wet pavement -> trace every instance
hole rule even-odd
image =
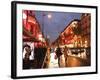
[[[68,65],[64,67],[79,67],[86,66],[90,66],[90,59],[88,58],[83,58],[76,56],[68,56],[66,64]],[[59,67],[58,64],[58,59],[54,59],[54,53],[51,53],[50,64],[49,63],[49,68],[58,68]],[[64,65],[66,63],[64,62],[60,63]]]
[[[81,58],[79,57],[72,56],[68,56],[67,61],[67,66],[65,67],[76,67],[85,66],[89,66],[90,64],[90,60]]]

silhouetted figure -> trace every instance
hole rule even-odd
[[[25,55],[23,61],[23,69],[30,69],[30,59],[29,58],[31,54],[31,49],[29,45],[25,45],[24,47],[25,51]]]
[[[60,68],[60,63],[61,57],[60,57],[62,54],[61,49],[58,45],[58,48],[56,49],[56,53],[58,60],[58,64]]]
[[[45,57],[46,51],[47,49],[44,47],[35,47],[34,50],[34,58],[35,64],[35,68],[41,68]]]
[[[66,68],[67,67],[67,63],[68,53],[68,49],[66,45],[64,51],[65,63]]]

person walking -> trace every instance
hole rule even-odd
[[[68,49],[66,45],[64,51],[65,63],[66,68],[67,67],[67,63],[68,53]]]
[[[59,67],[61,67],[60,63],[61,59],[62,51],[61,53],[61,48],[59,46],[58,44],[58,46],[55,53],[56,53],[58,59],[58,63]]]

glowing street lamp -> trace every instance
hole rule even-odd
[[[53,17],[51,16],[53,15],[49,14],[47,15],[48,19],[51,19]]]
[[[46,23],[44,21],[46,20],[44,20],[46,16],[48,20],[52,18],[52,15],[50,13],[46,14],[43,12],[42,15],[42,20],[43,18],[42,22],[43,20],[42,25],[42,31],[44,35],[44,27],[45,25],[44,24]],[[40,37],[41,41],[43,39],[44,42],[45,40],[44,39]],[[48,37],[49,40],[50,38],[50,36],[46,36]]]

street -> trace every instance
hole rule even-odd
[[[89,59],[86,59],[75,56],[68,56],[67,60],[67,64],[66,62],[67,66],[64,67],[75,67],[86,66],[90,66],[90,62]],[[58,64],[58,59],[54,59],[54,54],[52,52],[50,60],[49,68],[58,68],[59,67]],[[64,65],[65,65],[65,62],[60,63]]]
[[[90,63],[89,63],[88,59],[85,59],[73,56],[69,56],[67,59],[67,67],[74,67],[85,66],[89,66]]]

